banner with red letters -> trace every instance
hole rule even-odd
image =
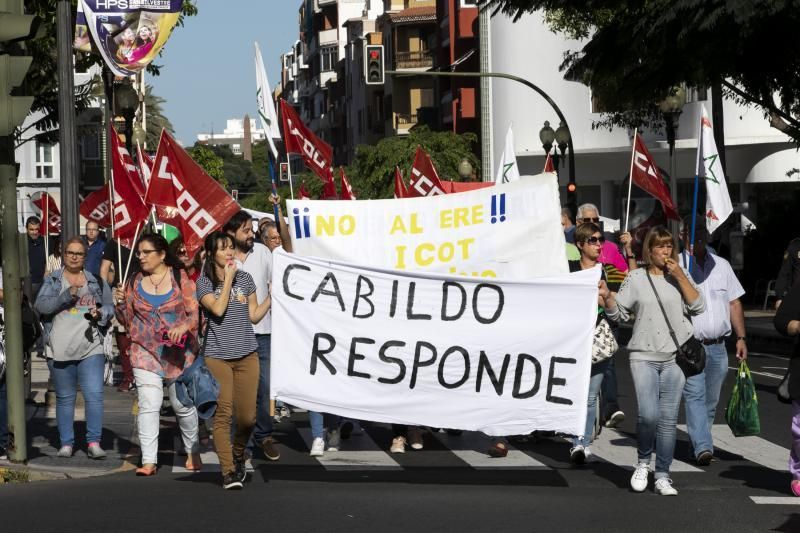
[[[223,225],[227,220],[241,209],[228,193],[195,162],[189,155],[167,132],[162,130],[161,137],[145,199],[149,204],[177,209],[180,229],[189,255],[193,256],[202,246],[206,236]]]
[[[280,102],[284,139],[286,152],[300,154],[308,168],[312,170],[324,182],[332,181],[332,170],[333,150],[331,146],[319,138],[303,124],[292,107],[281,98]]]

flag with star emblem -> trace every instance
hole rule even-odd
[[[515,153],[514,144],[514,138],[511,124],[506,133],[504,148],[498,168],[495,180],[496,184],[501,184],[519,180],[520,176]]]
[[[700,130],[698,137],[698,145],[696,169],[697,176],[705,182],[707,194],[705,212],[706,226],[709,233],[713,233],[732,213],[733,209],[725,177],[714,138],[713,128],[704,105],[701,107]]]

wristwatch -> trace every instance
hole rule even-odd
[[[739,341],[739,340],[744,341],[746,341],[746,337],[744,336],[738,336],[736,340]]]

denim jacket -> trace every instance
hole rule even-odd
[[[55,271],[45,277],[35,302],[35,309],[40,313],[43,325],[43,340],[47,345],[52,327],[53,318],[60,312],[70,309],[74,302],[68,291],[62,291],[62,284],[63,268]],[[111,290],[105,281],[98,281],[89,271],[83,270],[87,281],[88,289],[92,294],[97,302],[102,302],[102,306],[99,310],[101,315],[98,323],[101,333],[105,333],[114,314],[114,309]]]

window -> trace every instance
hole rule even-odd
[[[338,45],[321,48],[320,52],[321,58],[321,70],[322,72],[335,70],[338,59]]]
[[[36,162],[35,166],[37,179],[50,179],[54,177],[53,152],[53,145],[48,143],[41,143],[37,141],[36,144]]]
[[[81,155],[83,160],[99,160],[101,157],[100,137],[95,131],[81,136],[80,141]]]
[[[236,155],[241,155],[242,152],[240,144],[233,144],[231,145],[232,153]]]
[[[686,87],[686,99],[687,103],[704,101],[708,99],[708,91],[706,87],[699,86],[701,87]]]

